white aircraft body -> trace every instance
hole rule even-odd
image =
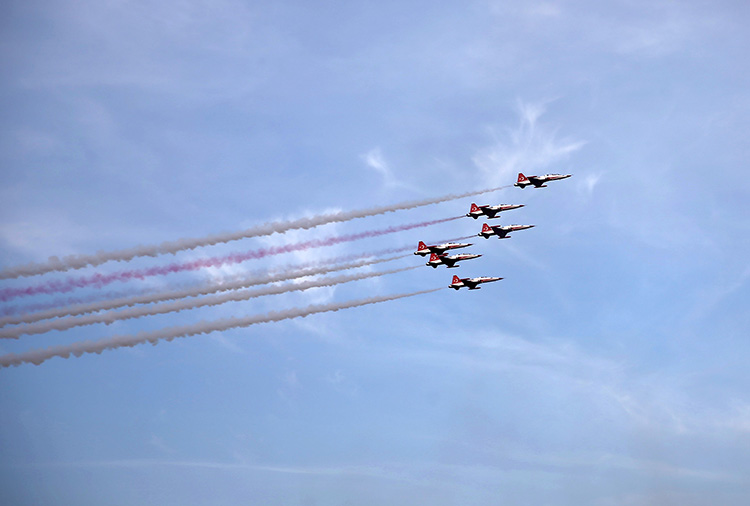
[[[510,237],[509,233],[514,231],[526,229],[534,227],[534,225],[516,225],[498,226],[491,226],[484,222],[482,230],[478,235],[483,237],[488,240],[492,235],[496,235],[498,239],[502,239]]]
[[[513,185],[522,188],[532,185],[537,188],[548,186],[544,183],[551,181],[559,180],[571,177],[571,174],[548,174],[541,176],[526,176],[522,173],[519,173],[517,182]]]
[[[468,254],[446,255],[439,255],[432,253],[429,260],[426,265],[436,268],[440,265],[446,265],[447,268],[453,268],[458,267],[457,263],[460,261],[481,257],[483,255],[477,254]]]
[[[471,205],[470,212],[466,216],[476,219],[483,215],[490,219],[495,218],[500,212],[519,208],[525,206],[520,204],[503,204],[492,206],[487,205],[481,206],[477,206],[474,202]]]
[[[472,243],[453,243],[451,242],[438,245],[427,246],[424,242],[420,241],[416,252],[413,253],[416,255],[425,256],[429,254],[436,253],[434,254],[442,255],[445,251],[453,249],[464,248],[472,245]]]
[[[482,289],[478,285],[482,283],[491,282],[497,281],[503,279],[502,277],[487,277],[465,278],[460,278],[454,275],[452,282],[448,287],[453,289],[458,290],[463,287],[468,287],[469,290],[473,290]]]

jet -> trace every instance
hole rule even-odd
[[[513,225],[501,226],[499,225],[495,226],[491,226],[484,222],[482,230],[478,235],[488,239],[493,235],[497,235],[498,239],[502,239],[510,237],[509,233],[514,231],[526,229],[534,227],[534,225]]]
[[[447,268],[453,268],[458,267],[457,262],[480,257],[483,255],[477,254],[468,254],[446,255],[439,255],[432,253],[429,261],[425,265],[431,266],[436,269],[440,265],[446,265]]]
[[[537,188],[548,186],[545,183],[552,181],[568,178],[572,176],[571,174],[547,174],[543,176],[526,176],[522,173],[519,173],[517,182],[513,185],[523,189],[527,186],[532,185]]]
[[[482,283],[488,282],[492,282],[497,281],[503,279],[502,277],[487,277],[465,278],[460,278],[454,274],[451,285],[447,286],[456,290],[457,291],[463,287],[467,287],[471,290],[475,290],[482,289],[478,285]]]
[[[499,213],[503,211],[519,208],[525,206],[520,204],[502,204],[494,206],[485,205],[481,206],[477,206],[475,203],[471,203],[470,212],[466,216],[476,219],[483,215],[487,216],[489,219],[496,218]]]
[[[416,252],[413,253],[416,255],[425,256],[429,254],[434,253],[441,255],[446,251],[452,249],[464,248],[472,245],[472,243],[453,243],[451,242],[438,245],[427,246],[424,242],[420,241],[418,244],[418,248]]]

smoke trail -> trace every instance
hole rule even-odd
[[[240,277],[220,284],[214,283],[163,292],[126,297],[112,300],[99,301],[87,304],[82,304],[64,308],[55,309],[18,317],[7,317],[2,319],[2,324],[32,323],[51,318],[67,316],[76,316],[104,310],[110,310],[126,306],[131,306],[206,295],[218,292],[234,290],[260,285],[290,280],[310,276],[345,270],[397,260],[409,255],[404,255],[379,259],[373,259],[368,256],[366,259],[342,264],[325,265],[318,267],[301,268],[297,266],[277,273],[250,277]]]
[[[125,306],[130,306],[144,302],[130,300],[133,296],[146,293],[152,290],[140,290],[136,293],[130,291],[127,295],[122,292],[111,292],[105,295],[98,294],[87,298],[69,298],[63,301],[54,301],[50,303],[38,304],[22,307],[12,307],[4,308],[6,315],[0,318],[0,327],[13,324],[30,323],[46,319],[65,316],[72,316]],[[293,277],[301,277],[322,274],[364,266],[374,263],[386,262],[411,256],[407,255],[372,261],[360,262],[350,265],[349,262],[390,254],[413,250],[417,247],[411,245],[394,248],[390,248],[362,254],[353,254],[296,265],[295,267],[272,272],[279,274],[288,274],[334,264],[345,264],[333,269],[324,269],[319,271],[303,273]],[[242,280],[246,282],[254,276],[261,276],[265,279],[273,273],[266,271],[234,277],[231,281]],[[467,236],[455,238],[430,241],[430,243],[437,243],[454,242],[472,238],[476,236]],[[112,303],[100,302],[104,299],[114,299],[131,302]],[[293,278],[275,279],[271,282],[282,281]],[[89,304],[99,301],[93,308]],[[170,300],[177,297],[155,300]],[[222,284],[226,282],[231,280],[223,280]],[[199,295],[212,292],[203,292]],[[223,286],[218,284],[210,286]],[[227,288],[217,288],[222,290]]]
[[[63,280],[55,280],[32,286],[21,288],[8,288],[0,290],[0,302],[16,297],[72,291],[76,288],[94,287],[99,288],[116,281],[129,281],[135,279],[142,279],[153,276],[170,274],[244,262],[251,259],[260,259],[269,256],[327,246],[390,234],[434,225],[460,219],[462,216],[448,218],[388,227],[387,228],[312,240],[280,246],[276,246],[221,256],[205,258],[187,262],[178,263],[142,269],[133,269],[107,274],[96,273],[89,276],[74,277]]]
[[[273,311],[263,315],[229,318],[181,326],[171,327],[154,331],[142,332],[132,335],[120,335],[96,341],[84,341],[41,349],[35,349],[17,354],[7,354],[0,357],[0,368],[30,363],[38,365],[55,356],[67,358],[72,354],[78,357],[86,353],[100,353],[105,350],[134,346],[148,342],[156,344],[163,339],[170,341],[174,339],[253,325],[261,323],[273,322],[307,316],[318,313],[329,312],[410,297],[435,292],[444,288],[437,288],[408,293],[354,300],[341,303],[335,303],[312,305],[302,308],[294,308],[282,311]]]
[[[0,330],[0,338],[12,338],[17,340],[19,336],[44,333],[53,330],[66,330],[76,327],[100,323],[110,324],[118,321],[203,307],[219,305],[227,302],[242,301],[263,296],[298,291],[302,291],[312,288],[333,286],[354,281],[392,274],[420,268],[420,265],[375,272],[369,272],[350,275],[345,275],[281,286],[273,285],[253,290],[232,291],[228,293],[211,295],[199,298],[190,298],[148,306],[133,307],[118,311],[113,311],[79,317],[69,317],[48,322],[26,325],[9,329]]]
[[[164,242],[158,245],[141,246],[110,252],[101,252],[91,255],[73,255],[62,258],[50,257],[48,261],[43,263],[31,263],[0,271],[0,279],[6,279],[36,275],[54,271],[64,271],[91,266],[96,266],[109,261],[127,261],[136,257],[147,256],[153,257],[162,254],[174,253],[199,247],[229,242],[246,238],[263,236],[295,229],[307,229],[330,223],[348,221],[354,219],[378,215],[396,211],[416,208],[496,191],[513,185],[505,185],[497,187],[458,194],[451,194],[428,199],[409,201],[395,204],[345,212],[328,213],[312,217],[286,221],[271,222],[253,227],[242,231],[210,235],[202,238],[189,238]]]
[[[129,287],[124,290],[91,293],[81,296],[71,296],[63,298],[59,297],[51,301],[32,303],[33,304],[10,306],[4,306],[0,308],[0,327],[12,322],[13,324],[16,319],[21,318],[25,315],[62,307],[83,304],[106,299],[119,298],[152,292],[154,287],[142,288]]]

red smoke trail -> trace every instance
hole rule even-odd
[[[417,201],[410,201],[365,209],[324,214],[311,217],[278,222],[271,222],[255,226],[245,230],[211,235],[200,238],[185,238],[174,241],[169,241],[156,245],[144,245],[117,251],[99,252],[93,255],[72,255],[61,258],[51,256],[47,262],[29,264],[8,269],[0,270],[0,279],[8,279],[42,274],[54,271],[64,271],[98,265],[110,261],[129,261],[136,257],[161,255],[170,253],[174,254],[180,251],[243,239],[282,233],[295,229],[308,229],[329,223],[340,222],[435,204],[497,191],[513,185],[505,185],[498,187],[478,190],[429,198]]]
[[[253,259],[260,259],[269,256],[327,246],[390,234],[438,224],[463,218],[462,216],[441,219],[390,227],[384,229],[368,231],[307,241],[280,246],[276,246],[216,257],[212,257],[181,263],[172,263],[165,266],[128,270],[107,274],[96,273],[88,276],[73,277],[62,280],[55,280],[40,284],[23,288],[7,288],[0,291],[0,301],[4,302],[12,298],[42,294],[68,292],[78,288],[94,287],[99,288],[117,281],[124,282],[136,279],[142,280],[151,276],[164,275],[207,268],[239,263]]]
[[[75,297],[25,306],[6,306],[1,309],[0,326],[28,323],[64,316],[73,316],[126,306],[195,296],[184,290],[172,297],[157,298],[152,301],[144,299],[138,296],[154,292],[154,287],[137,289],[133,288],[126,291],[90,294],[86,297]],[[258,270],[240,275],[225,277],[219,282],[219,286],[227,286],[226,290],[235,290],[234,282],[253,279],[268,280],[256,284],[271,283],[291,279],[288,275],[296,270],[299,278],[322,273],[315,269],[329,265],[340,266],[342,269],[333,269],[324,273],[357,268],[371,263],[347,263],[357,260],[380,257],[385,255],[407,251],[413,251],[417,248],[413,245],[354,254],[336,257],[271,269]],[[473,236],[425,241],[432,245],[447,242],[454,242],[475,237]],[[177,290],[187,289],[195,287],[195,283],[183,284],[171,288]],[[400,256],[383,260],[389,261],[413,256],[408,254]],[[281,276],[276,279],[271,278],[277,274]],[[113,302],[111,306],[106,305],[107,301]],[[101,301],[101,305],[93,304],[97,301]]]

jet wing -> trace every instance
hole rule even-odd
[[[527,176],[527,178],[535,187],[539,187],[543,185],[548,179],[547,177],[529,176]]]
[[[471,278],[462,280],[464,285],[468,287],[470,289],[476,289],[480,283],[472,280]]]
[[[500,238],[504,238],[509,232],[508,230],[501,226],[490,226],[490,227],[496,235]]]
[[[454,267],[457,261],[456,259],[447,256],[443,256],[439,258],[443,264],[444,264],[449,268]]]

